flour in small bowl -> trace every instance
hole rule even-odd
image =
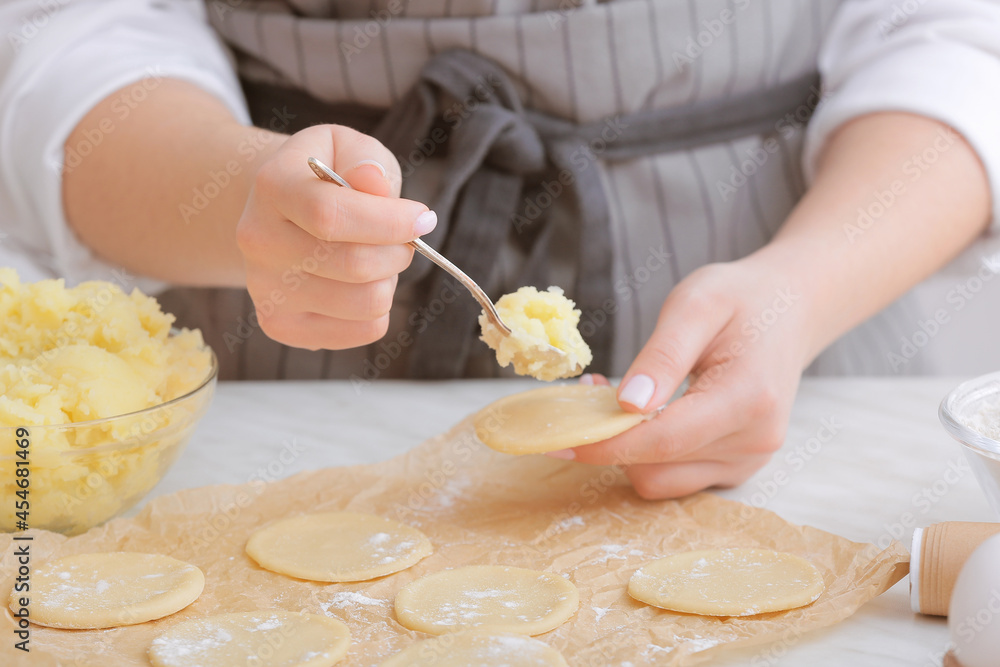
[[[985,401],[978,408],[976,412],[968,416],[960,418],[961,423],[967,427],[991,439],[1000,441],[1000,401]]]

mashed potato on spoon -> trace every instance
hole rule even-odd
[[[534,287],[526,286],[502,297],[494,304],[501,318],[513,331],[508,337],[487,319],[485,312],[480,315],[479,322],[482,329],[481,339],[497,352],[498,363],[504,368],[512,363],[516,373],[547,381],[580,375],[592,359],[592,352],[577,329],[581,313],[559,287],[550,287],[542,293]],[[550,348],[557,348],[561,353]]]

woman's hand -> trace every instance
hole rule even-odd
[[[554,454],[586,463],[623,466],[638,493],[645,498],[679,497],[713,486],[735,486],[748,479],[782,445],[799,379],[810,353],[803,324],[806,320],[804,299],[779,272],[752,256],[733,263],[704,266],[679,283],[666,299],[653,334],[624,377],[617,393],[621,406],[628,411],[649,413],[664,405],[690,375],[688,390],[651,419],[614,438]],[[602,376],[593,376],[593,382],[608,384]]]
[[[640,495],[650,498],[678,497],[713,486],[735,486],[748,479],[782,444],[802,369],[828,344],[890,303],[951,258],[986,228],[992,210],[988,175],[970,145],[949,128],[931,119],[904,113],[887,112],[858,117],[842,126],[825,145],[812,185],[769,244],[742,260],[700,268],[678,284],[665,301],[656,330],[625,376],[617,396],[624,409],[649,413],[664,404],[689,374],[692,378],[686,393],[653,418],[610,440],[555,454],[588,463],[623,465]],[[847,233],[884,190],[901,193],[860,239]],[[934,156],[934,166],[915,176],[907,166],[930,151]]]
[[[262,329],[270,338],[292,346],[313,349],[340,349],[365,345],[382,337],[386,331],[398,275],[409,265],[414,251],[406,243],[434,229],[437,216],[421,203],[399,198],[401,179],[399,166],[393,155],[375,139],[345,127],[328,125],[311,127],[290,137],[257,171],[247,203],[237,227],[237,241],[244,258],[247,285]],[[355,190],[349,190],[318,179],[306,163],[311,155],[321,160],[346,179]]]

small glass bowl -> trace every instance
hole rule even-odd
[[[81,533],[132,508],[156,485],[182,452],[213,397],[218,375],[218,361],[213,351],[208,375],[195,389],[165,403],[128,414],[84,422],[28,427],[28,471],[27,495],[18,482],[17,462],[25,460],[19,456],[17,442],[22,436],[15,427],[0,427],[0,531],[11,532],[22,528],[24,501],[27,500],[27,526],[71,535]]]
[[[979,411],[985,407],[997,410],[1000,420],[1000,371],[978,377],[963,383],[951,391],[940,404],[939,417],[946,431],[962,445],[971,468],[994,511],[1000,517],[1000,441],[993,439],[969,426],[975,424]]]

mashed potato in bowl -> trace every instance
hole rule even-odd
[[[94,280],[67,290],[62,281],[52,280],[22,285],[14,271],[0,268],[0,530],[11,531],[17,527],[17,428],[26,428],[29,434],[29,526],[67,533],[80,532],[127,509],[152,488],[179,454],[212,396],[217,367],[212,351],[205,347],[199,331],[172,331],[173,316],[163,313],[156,301],[134,289],[129,295],[113,284]]]

